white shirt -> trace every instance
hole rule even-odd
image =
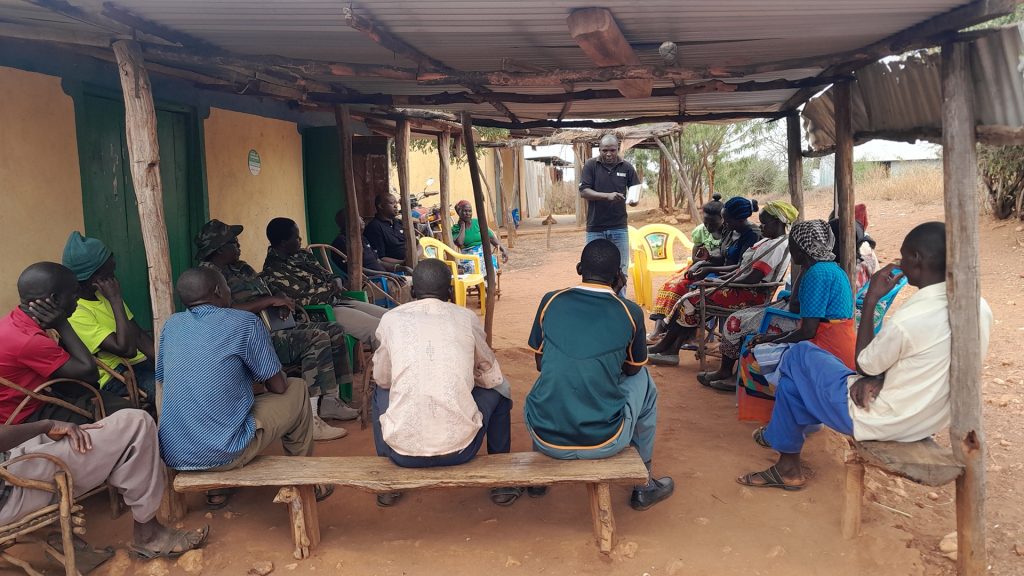
[[[929,437],[949,425],[950,399],[949,373],[951,350],[951,331],[949,323],[946,283],[939,283],[921,289],[904,303],[883,326],[881,330],[857,358],[860,369],[868,375],[885,375],[884,385],[878,397],[870,403],[866,411],[847,399],[856,439],[913,442]],[[980,302],[980,341],[982,358],[987,352],[993,314],[984,298]],[[852,375],[847,382],[851,384],[858,378]]]
[[[400,305],[382,317],[376,333],[380,343],[373,357],[373,375],[378,387],[390,389],[389,407],[380,418],[383,439],[396,452],[409,456],[437,456],[457,452],[468,446],[482,426],[482,417],[472,396],[473,387],[495,388],[502,384],[503,378],[497,359],[487,344],[484,329],[475,314],[467,309],[432,297]]]

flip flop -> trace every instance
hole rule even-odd
[[[237,492],[237,489],[231,488],[227,488],[223,489],[217,489],[206,491],[206,508],[211,511],[223,509],[229,502],[231,496]]]
[[[114,556],[115,552],[110,546],[102,549],[92,547],[85,541],[76,535],[73,538],[73,544],[75,552],[75,566],[79,573],[83,574],[87,574],[101,565]],[[62,534],[59,532],[52,532],[46,536],[46,543],[62,555],[64,554]]]
[[[797,484],[787,484],[775,465],[766,470],[757,472],[752,472],[736,479],[737,483],[748,487],[769,488],[777,488],[789,491],[798,491],[804,488],[804,481]],[[760,479],[761,483],[755,483],[755,479]]]
[[[314,489],[315,498],[316,502],[322,502],[328,498],[334,493],[335,489],[335,485],[316,485]]]
[[[523,488],[513,487],[505,487],[503,488],[495,488],[491,490],[490,498],[494,504],[501,506],[511,506],[520,497],[523,492]]]
[[[754,430],[752,434],[752,438],[755,443],[760,447],[768,449],[772,449],[771,445],[764,436],[766,430],[766,426],[761,426]]]
[[[176,558],[189,551],[200,547],[205,541],[209,533],[209,526],[205,526],[201,529],[194,531],[186,531],[174,530],[173,536],[166,540],[162,546],[157,550],[133,544],[129,546],[131,553],[139,559],[150,560],[161,557]]]

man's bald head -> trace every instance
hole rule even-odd
[[[230,306],[230,293],[224,276],[218,271],[209,267],[199,267],[186,270],[179,278],[176,286],[178,295],[183,304],[189,308],[203,304],[210,304],[222,307]]]
[[[430,298],[436,298],[448,301],[452,279],[451,269],[446,263],[438,259],[424,259],[418,263],[413,272],[413,291],[417,299]]]
[[[599,148],[599,161],[606,165],[615,165],[620,161],[619,154],[620,144],[618,138],[613,134],[610,133],[603,136],[600,141]]]
[[[607,146],[612,146],[617,149],[620,144],[619,139],[613,134],[610,133],[603,136],[600,141],[600,147],[603,148]]]
[[[20,299],[25,303],[31,300],[41,299],[67,291],[76,292],[78,288],[78,282],[73,272],[65,266],[52,262],[38,262],[27,267],[18,278],[17,285]]]

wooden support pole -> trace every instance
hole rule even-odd
[[[168,239],[163,204],[159,146],[157,135],[157,121],[150,81],[138,43],[128,40],[119,40],[112,45],[119,71],[126,113],[126,135],[132,180],[137,202],[148,271],[155,340],[158,344],[163,324],[174,311],[173,289]]]
[[[792,205],[799,211],[799,220],[804,220],[803,171],[801,136],[800,115],[795,113],[787,116],[787,147],[788,169],[788,186]]]
[[[834,85],[835,129],[836,150],[835,161],[836,213],[840,223],[840,238],[835,239],[842,248],[840,256],[840,265],[847,274],[852,286],[856,287],[856,246],[854,222],[854,207],[855,203],[853,175],[853,144],[851,86],[850,82],[841,82]]]
[[[412,214],[409,175],[410,125],[408,121],[403,119],[396,122],[396,132],[395,145],[403,227],[406,239],[406,251],[405,264],[410,267],[415,267],[418,248]]]
[[[439,158],[440,216],[442,240],[447,245],[454,248],[451,230],[450,213],[450,176],[451,154],[451,134],[447,131],[439,133],[437,139]]]
[[[477,159],[473,131],[473,120],[470,113],[464,112],[462,116],[463,128],[463,135],[474,195],[475,205],[481,235],[484,265],[486,270],[487,288],[484,325],[488,344],[491,345],[493,334],[493,325],[496,279],[494,264],[492,260],[492,247],[489,241],[488,213],[481,183],[481,176],[479,164]]]
[[[980,576],[987,572],[987,554],[985,546],[985,476],[986,448],[982,425],[980,322],[980,282],[976,147],[974,102],[970,69],[969,44],[957,43],[942,46],[941,72],[942,78],[943,158],[947,256],[947,287],[949,319],[951,330],[950,392],[951,414],[950,438],[954,453],[966,469],[956,482],[956,511],[958,535],[958,573],[962,576]]]
[[[347,250],[349,274],[349,288],[353,290],[361,290],[363,283],[363,256],[362,229],[355,180],[353,160],[352,123],[349,107],[345,105],[340,105],[335,108],[335,116],[339,143],[341,180],[346,202],[346,235],[348,242]]]
[[[683,173],[676,157],[667,148],[660,138],[654,138],[662,154],[669,159],[668,164],[676,175],[688,201],[692,222],[701,222],[701,217],[695,201],[693,191],[689,184],[689,182]]]
[[[610,487],[608,483],[587,483],[595,538],[601,554],[610,554],[614,546],[615,534],[615,522],[611,504]]]
[[[573,146],[574,152],[574,165],[575,181],[577,189],[576,200],[576,208],[575,219],[577,228],[583,227],[586,223],[587,203],[580,194],[579,188],[582,178],[583,166],[587,159],[587,154],[589,147],[587,144],[576,144]]]
[[[845,480],[842,519],[842,532],[845,539],[854,539],[860,532],[863,502],[865,469],[864,464],[852,446],[846,449],[845,459]]]
[[[521,188],[522,156],[522,147],[512,147],[513,181],[511,194],[503,195],[503,210],[505,214],[505,220],[508,248],[514,248],[517,242],[517,232],[514,218],[512,214],[513,206],[513,198],[520,198]]]

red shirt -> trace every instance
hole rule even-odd
[[[70,359],[70,355],[45,333],[43,329],[30,317],[19,308],[15,308],[6,316],[0,319],[0,377],[25,388],[32,389],[50,379],[51,375]],[[6,421],[26,396],[22,393],[5,386],[0,386],[0,424]],[[41,407],[44,403],[31,399],[10,424],[21,423]]]

